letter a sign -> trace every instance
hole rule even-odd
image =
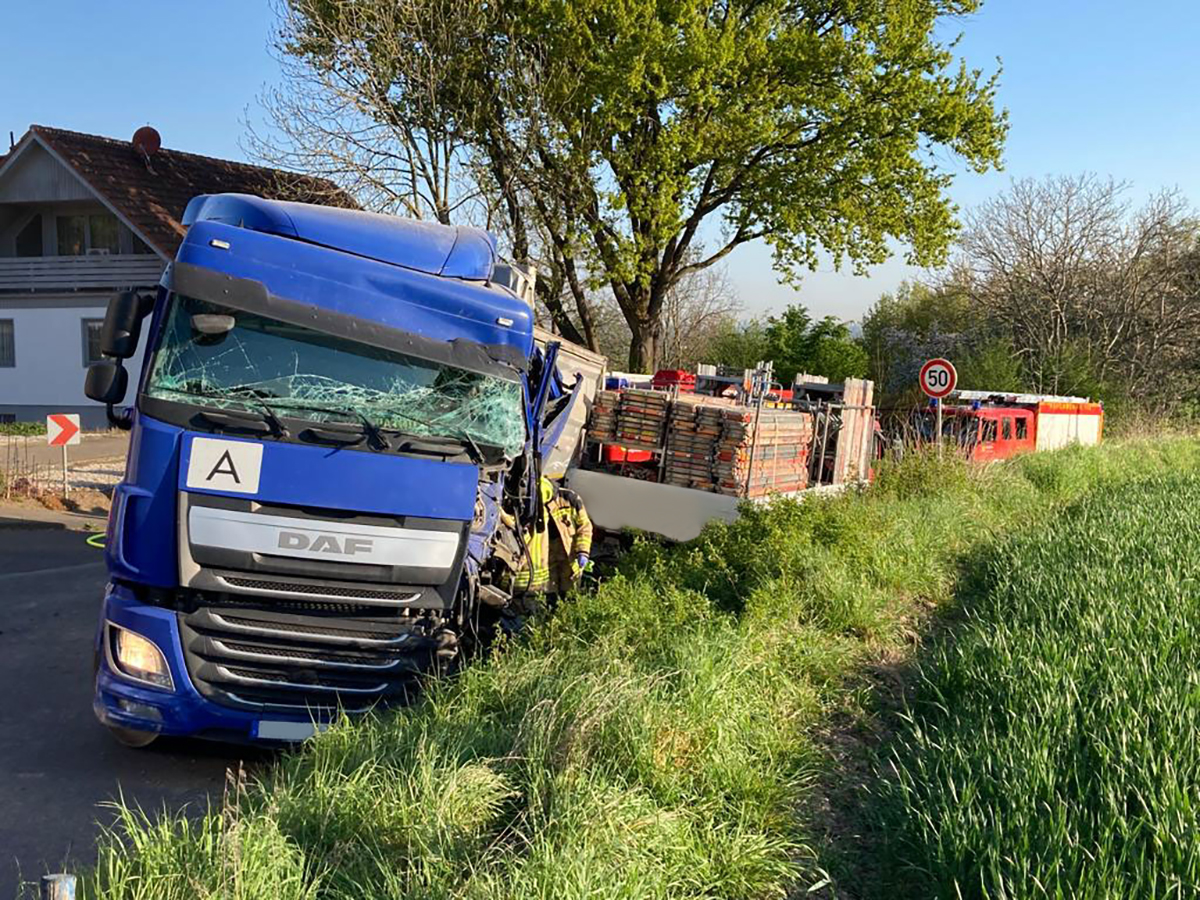
[[[197,437],[192,439],[185,486],[192,488],[251,494],[258,493],[263,447],[257,442],[235,441]]]

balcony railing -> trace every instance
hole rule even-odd
[[[69,256],[0,258],[0,291],[36,291],[152,287],[157,284],[166,264],[159,257],[152,255],[89,255],[85,256]]]

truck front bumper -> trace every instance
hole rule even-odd
[[[93,706],[97,719],[107,726],[165,735],[193,737],[231,742],[267,743],[298,738],[321,722],[308,715],[289,716],[272,711],[268,714],[225,707],[203,698],[196,690],[189,677],[180,640],[176,612],[140,603],[130,589],[117,585],[108,585],[96,637],[96,671]],[[110,622],[152,641],[164,656],[171,674],[173,689],[167,689],[138,682],[115,670],[107,652],[107,626]],[[263,730],[270,734],[293,733],[293,738],[268,737],[259,733],[264,718],[274,727]],[[280,727],[281,723],[292,723],[292,728]]]

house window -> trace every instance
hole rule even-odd
[[[101,346],[101,336],[104,320],[100,318],[88,318],[82,320],[82,339],[83,361],[84,368],[102,359]]]
[[[101,253],[118,254],[120,251],[118,223],[114,215],[108,214],[94,214],[88,216],[88,229],[89,233],[88,246],[89,253]]]
[[[14,319],[0,319],[0,367],[15,367]]]
[[[16,236],[15,249],[17,257],[39,257],[43,255],[42,217],[37,213],[21,230]]]
[[[1017,440],[1026,440],[1028,432],[1027,421],[1024,417],[1016,419],[1016,436]]]
[[[120,252],[119,229],[115,216],[107,213],[84,215],[64,215],[56,217],[57,239],[57,254],[61,256],[72,256],[90,254],[116,254]]]
[[[86,251],[86,237],[87,217],[79,215],[61,216],[56,217],[57,239],[57,255],[64,256],[84,255]]]

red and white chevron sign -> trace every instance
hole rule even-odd
[[[81,440],[79,414],[49,414],[47,418],[47,445],[52,446],[66,446],[79,444]]]

